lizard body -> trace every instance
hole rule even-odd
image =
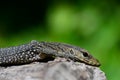
[[[35,61],[39,61],[47,58],[50,57],[54,58],[55,57],[61,57],[74,60],[74,61],[83,62],[83,63],[95,66],[100,66],[100,64],[98,60],[96,59],[85,50],[81,48],[71,45],[62,43],[50,42],[40,42],[33,40],[28,44],[26,44],[14,47],[6,48],[0,48],[0,63],[1,67],[3,65],[10,65],[21,64],[30,63]]]

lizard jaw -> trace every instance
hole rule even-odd
[[[101,65],[99,61],[97,59],[93,58],[88,60],[89,59],[83,59],[77,58],[75,57],[74,61],[76,61],[84,63],[88,65],[90,65],[98,67]]]

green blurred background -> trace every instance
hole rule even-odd
[[[92,1],[86,0],[50,0],[30,1],[21,1],[17,0],[19,1],[10,1],[8,2],[4,1],[0,1],[0,47],[6,47],[18,45],[30,42],[32,40],[44,41],[61,42],[67,43],[79,46],[86,49],[93,55],[100,60],[100,61],[102,65],[100,68],[105,72],[108,79],[109,80],[119,80],[120,76],[120,62],[119,64],[120,56],[120,5],[120,1],[118,0],[90,0]]]

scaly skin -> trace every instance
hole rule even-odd
[[[60,43],[52,42],[40,42],[33,40],[28,44],[26,44],[19,46],[7,48],[1,48],[0,51],[0,64],[1,66],[6,65],[12,65],[21,64],[30,63],[36,61],[43,61],[41,60],[46,59],[50,57],[54,58],[57,57],[62,57],[68,59],[69,59],[87,64],[94,66],[100,66],[100,64],[98,60],[96,59],[85,50],[83,49],[72,45]]]

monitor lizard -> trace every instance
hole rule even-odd
[[[43,61],[41,60],[49,58],[52,57],[50,58],[60,57],[73,60],[73,61],[82,62],[89,65],[96,66],[100,66],[100,64],[98,60],[96,59],[87,51],[86,50],[79,47],[68,44],[55,42],[39,42],[35,40],[32,40],[30,43],[17,46],[13,47],[5,48],[0,48],[0,66],[9,65],[16,65],[29,63],[37,61]]]

